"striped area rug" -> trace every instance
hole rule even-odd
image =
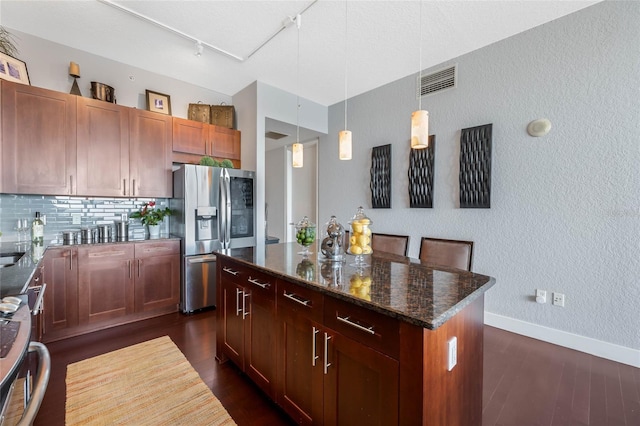
[[[169,337],[162,337],[68,365],[66,380],[67,391],[66,408],[66,425],[191,425],[236,425],[228,413]]]

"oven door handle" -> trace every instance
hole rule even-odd
[[[43,400],[50,376],[51,366],[50,354],[45,345],[39,342],[30,342],[29,347],[29,352],[36,352],[38,357],[38,366],[35,381],[34,390],[25,409],[22,417],[16,426],[26,426],[31,425],[34,421]]]

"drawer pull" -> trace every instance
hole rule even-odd
[[[338,315],[336,315],[336,318],[340,321],[358,329],[362,331],[364,331],[370,334],[375,335],[374,327],[373,326],[367,327],[365,327],[352,321],[349,318],[351,317],[341,317]]]
[[[250,296],[250,294],[245,292],[243,292],[243,297],[242,308],[243,314],[242,318],[244,321],[244,318],[251,313],[246,310],[246,298]]]
[[[283,296],[293,301],[305,306],[311,306],[311,301],[303,299],[298,296],[294,293],[292,293],[288,294],[285,289],[285,291],[283,291]]]
[[[264,289],[268,289],[269,288],[271,284],[269,283],[263,283],[257,280],[250,277],[249,277],[248,281],[251,283],[256,285]]]
[[[235,271],[226,267],[223,267],[223,271],[233,275],[236,276],[237,276],[239,272],[237,271]]]

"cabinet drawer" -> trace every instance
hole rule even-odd
[[[145,258],[163,255],[178,254],[180,253],[180,241],[176,240],[172,240],[168,241],[161,241],[138,243],[135,244],[135,258]]]
[[[323,309],[323,295],[316,291],[285,281],[277,281],[277,304],[278,310],[283,309],[291,310],[295,312],[303,315],[318,323],[322,323]]]
[[[343,335],[390,356],[399,359],[399,325],[397,320],[364,308],[327,296],[324,300],[324,325],[338,332]]]
[[[79,247],[78,252],[79,262],[91,262],[110,261],[124,259],[130,259],[134,257],[134,245],[130,244],[112,244],[114,245],[109,245],[89,247]]]
[[[276,283],[276,278],[262,273],[250,268],[247,268],[242,271],[244,280],[243,285],[252,291],[265,296],[269,296],[273,297],[275,295]]]

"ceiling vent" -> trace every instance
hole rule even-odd
[[[274,140],[278,140],[287,137],[288,135],[272,131],[269,131],[265,133],[265,138]]]
[[[422,75],[417,96],[424,96],[429,95],[449,89],[455,88],[457,83],[457,65],[453,65],[453,66],[437,71],[427,75]]]

